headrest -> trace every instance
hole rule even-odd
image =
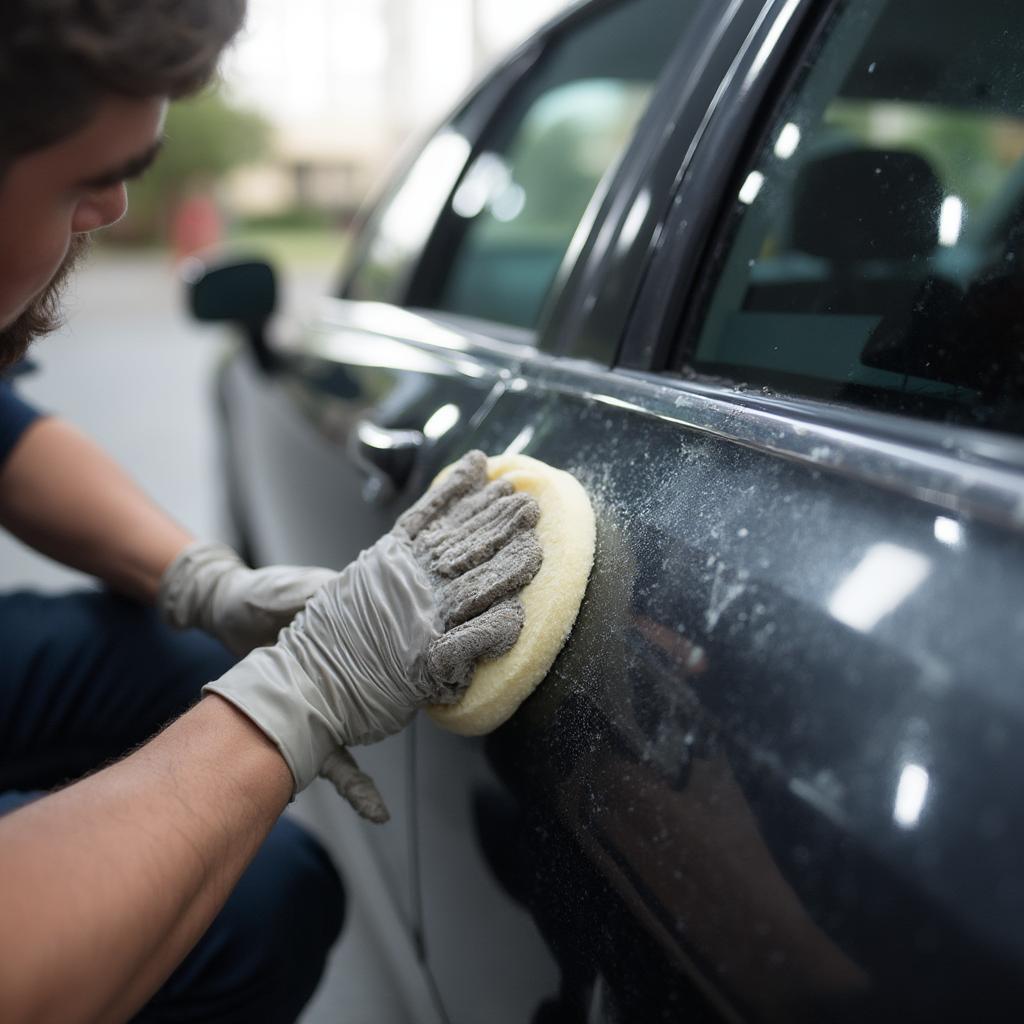
[[[908,260],[929,255],[936,249],[943,189],[929,163],[917,153],[876,149],[852,149],[829,153],[808,161],[799,171],[795,182],[791,244],[793,248],[840,264],[868,260]]]

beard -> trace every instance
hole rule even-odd
[[[46,287],[10,325],[0,331],[0,375],[7,371],[24,357],[33,340],[56,331],[64,323],[61,305],[61,300],[70,276],[90,247],[90,235],[78,234],[73,236],[67,253],[54,276]]]

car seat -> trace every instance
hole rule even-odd
[[[908,303],[928,273],[929,258],[938,246],[939,219],[943,193],[941,183],[927,160],[914,152],[857,147],[831,151],[808,160],[797,173],[792,192],[790,222],[782,234],[782,252],[772,259],[771,281],[763,279],[751,287],[744,303],[745,310],[881,316]],[[786,274],[787,263],[794,269],[791,275]]]

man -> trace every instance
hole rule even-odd
[[[293,795],[324,773],[363,816],[384,821],[387,812],[370,779],[359,771],[346,746],[398,732],[423,703],[458,699],[478,658],[496,656],[514,644],[524,621],[517,594],[540,566],[536,503],[486,479],[483,455],[471,453],[388,534],[344,571],[275,567],[253,572],[224,546],[199,543],[151,503],[96,446],[58,418],[40,416],[2,383],[0,390],[0,524],[42,552],[101,578],[111,589],[50,599],[23,593],[0,596],[0,1021],[111,1020],[285,1021],[294,1019],[319,979],[327,949],[340,927],[342,899],[336,875],[317,843],[279,816]],[[202,87],[245,14],[242,0],[4,0],[0,19],[0,364],[14,366],[32,340],[55,326],[59,289],[89,235],[125,213],[125,183],[156,158],[167,101]],[[47,790],[100,767],[57,793]]]

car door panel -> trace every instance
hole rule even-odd
[[[242,452],[238,485],[248,512],[253,545],[262,556],[304,561],[329,558],[343,566],[390,527],[395,515],[395,493],[416,468],[415,449],[443,445],[455,428],[469,425],[525,346],[480,342],[470,354],[464,335],[404,312],[375,304],[332,300],[298,344],[284,356],[285,366],[274,381],[261,377],[247,359],[234,360],[225,383],[234,414],[233,445]],[[418,434],[406,468],[392,480],[388,463],[379,461],[373,448],[386,449],[391,437]],[[337,520],[323,513],[337,508]]]
[[[574,473],[589,491],[599,519],[597,561],[578,624],[548,678],[508,724],[483,741],[420,730],[417,792],[427,957],[454,1020],[473,1020],[483,1006],[469,982],[480,943],[500,944],[494,930],[502,900],[526,906],[561,970],[565,998],[578,1008],[602,1004],[609,1019],[675,1020],[684,1012],[776,1021],[940,1012],[976,985],[1007,995],[1019,986],[1011,965],[1021,952],[1009,905],[985,880],[1011,874],[1014,840],[978,851],[979,814],[1019,838],[1011,782],[1020,767],[1011,739],[1023,725],[1021,695],[1003,670],[1010,640],[1002,607],[1020,589],[1021,539],[993,525],[971,524],[952,547],[935,536],[944,511],[927,492],[900,496],[812,458],[795,458],[688,423],[686,393],[657,397],[617,384],[603,395],[593,374],[553,392],[551,366],[505,391],[467,443],[495,453],[511,446]],[[494,875],[488,902],[457,903],[463,880],[487,871]],[[550,991],[539,985],[499,1019],[526,1019]],[[500,958],[481,956],[476,989],[499,985]],[[938,976],[925,993],[905,982],[924,973]],[[916,944],[891,925],[912,920]],[[477,846],[458,840],[471,821]]]

